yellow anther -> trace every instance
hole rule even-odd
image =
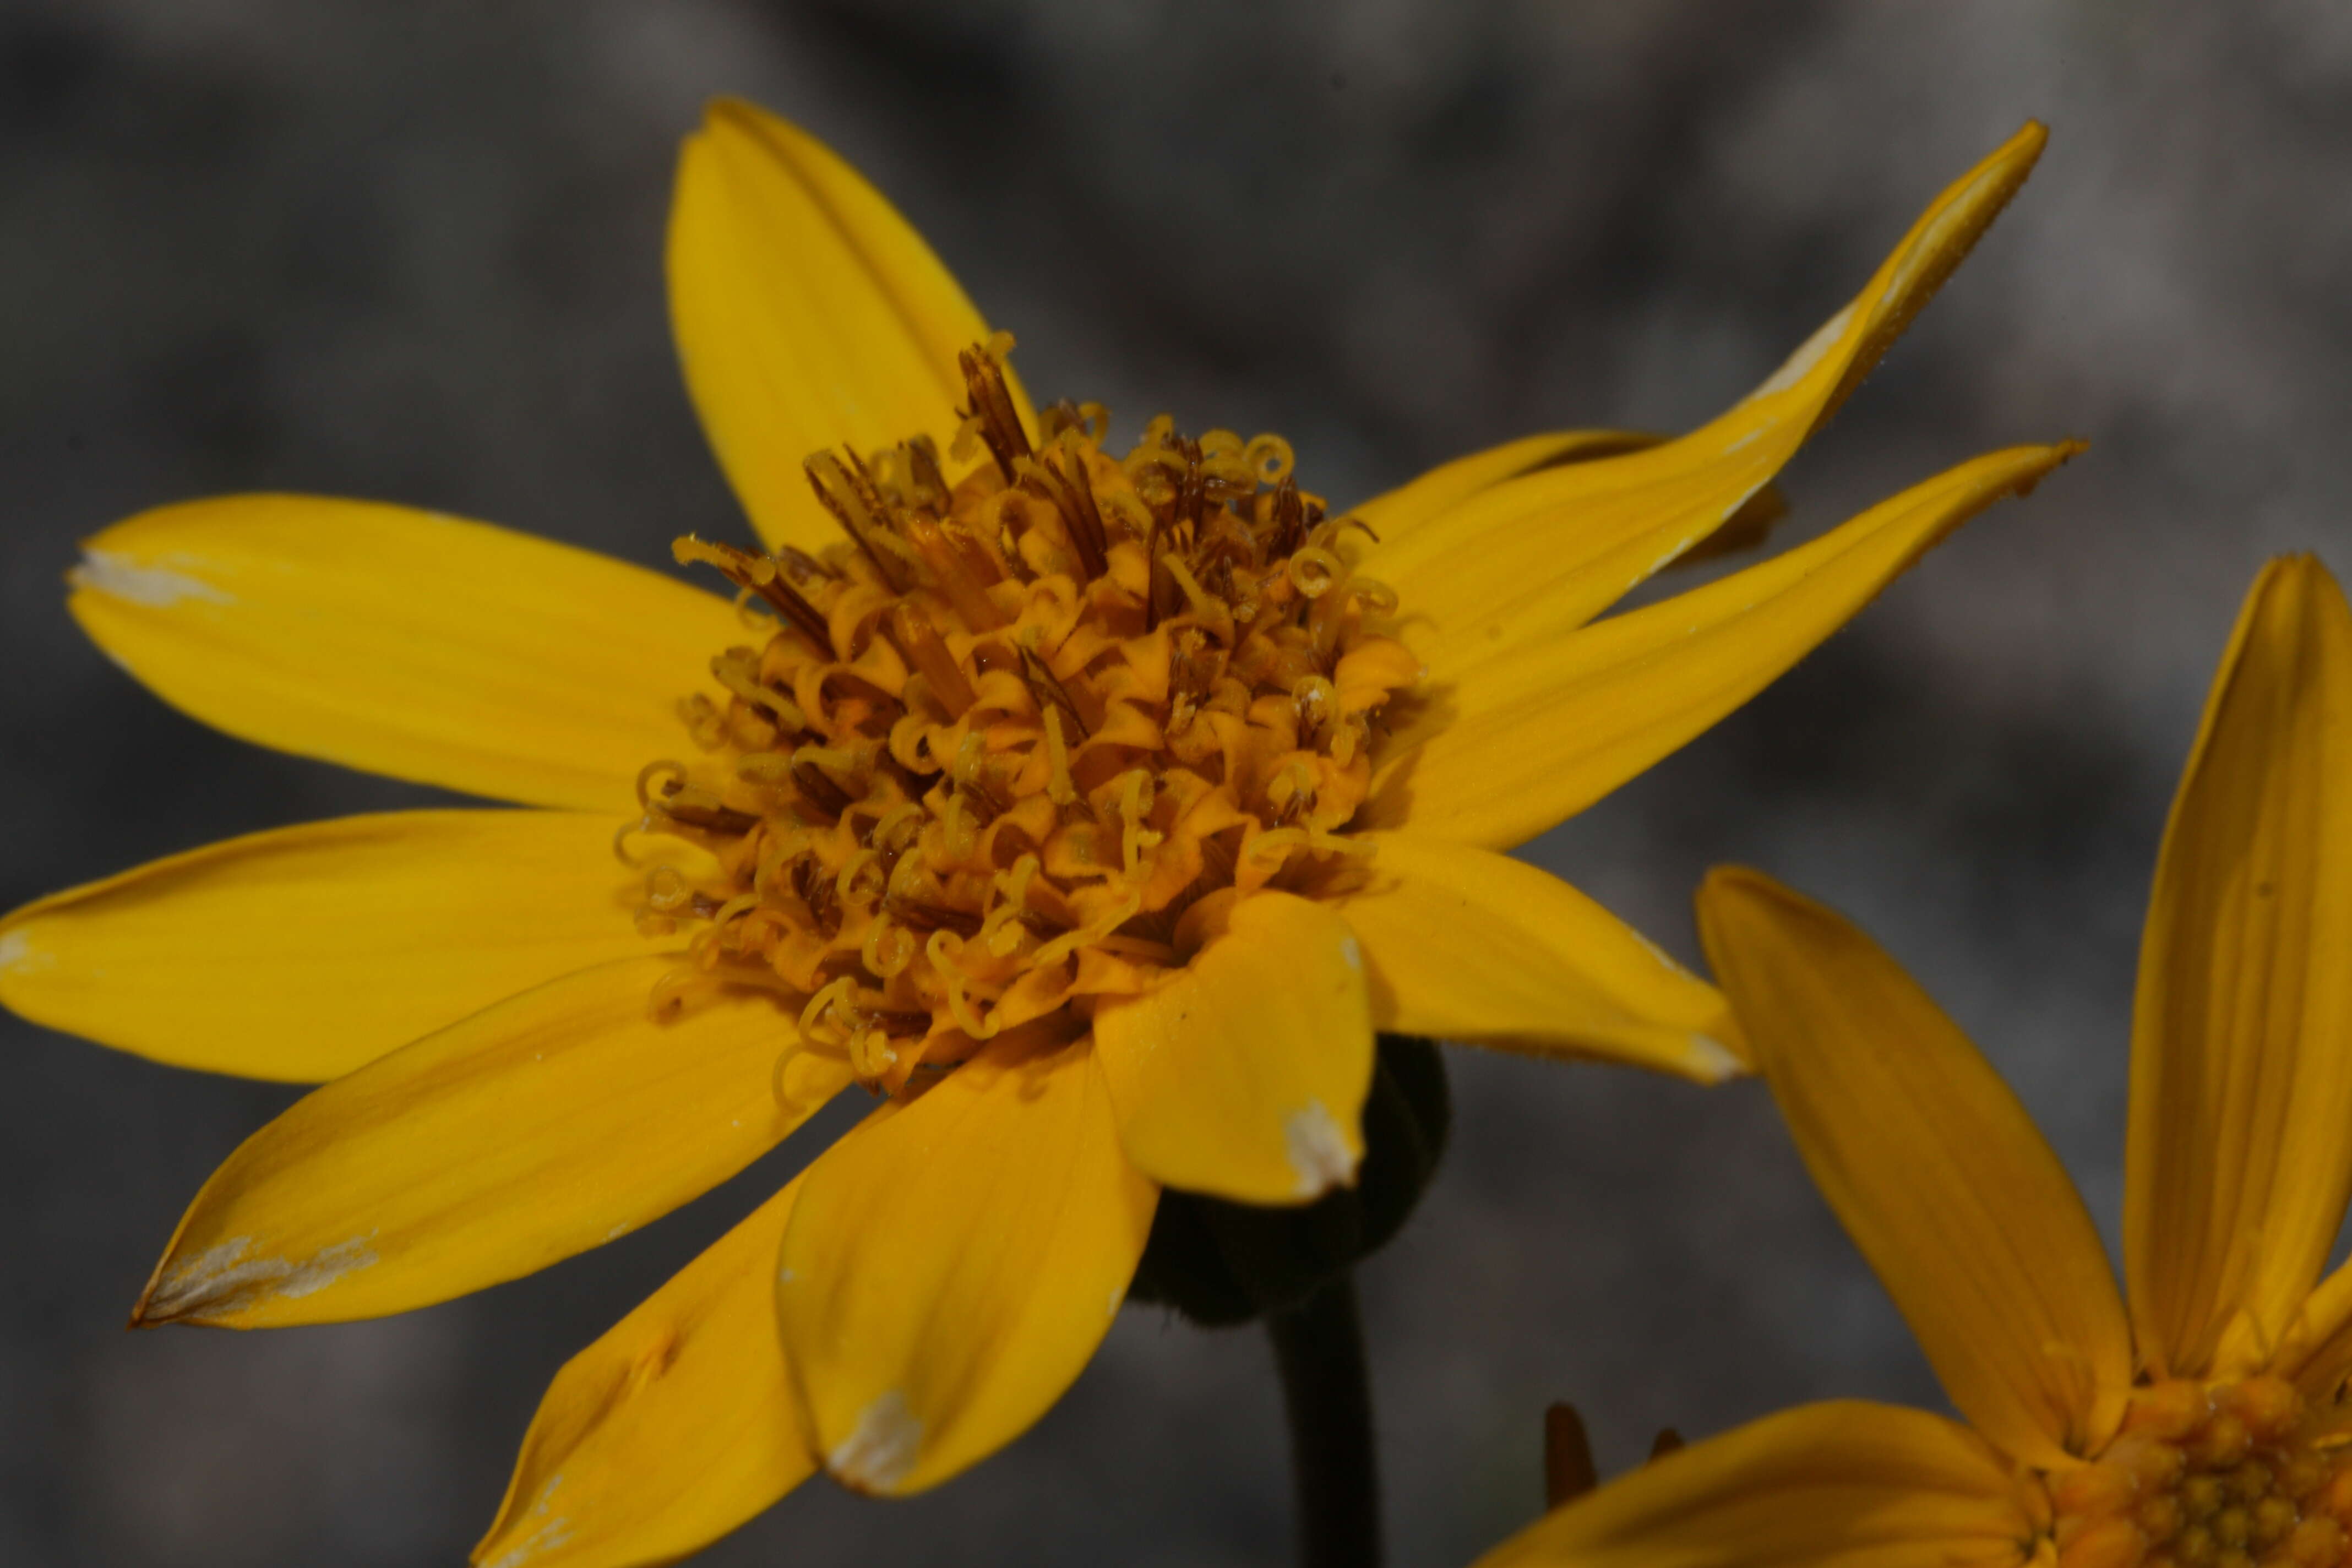
[[[665,973],[653,985],[647,997],[647,1016],[656,1021],[667,1020],[694,1002],[713,995],[720,987],[709,975],[693,966],[681,964]]]
[[[904,837],[909,827],[917,826],[926,819],[927,813],[920,802],[904,802],[893,807],[879,819],[871,834],[871,843],[877,850],[887,852],[903,849],[910,835]]]
[[[657,802],[685,785],[690,774],[683,763],[661,758],[645,765],[637,774],[635,784],[636,796],[639,805],[649,809]]]
[[[1139,892],[1131,892],[1097,920],[1074,931],[1060,935],[1042,946],[1034,956],[1034,963],[1041,967],[1062,962],[1081,948],[1096,945],[1139,910],[1142,900]]]
[[[762,900],[762,895],[755,891],[749,891],[730,899],[712,912],[710,919],[713,931],[720,930],[758,907]]]
[[[1394,589],[1387,584],[1355,574],[1349,579],[1349,592],[1358,606],[1368,616],[1387,616],[1396,614],[1400,605],[1399,596]]]
[[[999,959],[1010,956],[1017,949],[1023,933],[1028,885],[1042,868],[1037,856],[1024,854],[1010,870],[995,872],[984,901],[994,900],[994,907],[986,909],[979,937],[986,951]]]
[[[911,932],[883,917],[874,921],[862,945],[861,957],[867,973],[883,979],[893,978],[906,970],[919,952],[919,946]]]
[[[1302,759],[1294,757],[1286,761],[1268,783],[1265,793],[1268,805],[1279,815],[1288,815],[1298,802],[1312,799],[1316,780],[1314,769]]]
[[[646,882],[646,903],[649,908],[663,913],[674,912],[685,907],[691,898],[691,889],[683,875],[672,866],[660,866],[648,872]]]
[[[849,1042],[848,1050],[851,1070],[860,1082],[871,1085],[882,1080],[898,1060],[897,1052],[890,1047],[887,1033],[871,1025],[858,1029]]]
[[[677,712],[696,745],[706,752],[717,750],[725,743],[727,737],[727,717],[707,695],[697,693],[677,704]]]
[[[1251,439],[1243,455],[1260,483],[1273,486],[1290,477],[1295,464],[1295,456],[1290,444],[1278,435],[1262,434]]]
[[[870,847],[860,847],[853,852],[835,877],[835,893],[845,905],[858,905],[881,896],[887,889],[887,879],[877,852]],[[860,886],[862,881],[869,882],[868,886]]]
[[[1183,563],[1171,554],[1161,556],[1161,562],[1184,595],[1194,614],[1205,622],[1223,624],[1233,618],[1230,607],[1205,591]]]
[[[1345,577],[1347,568],[1331,551],[1316,546],[1307,546],[1294,553],[1287,562],[1286,571],[1292,584],[1303,595],[1311,599],[1320,597]]]
[[[838,1033],[845,1037],[835,1043],[846,1044],[845,1037],[861,1024],[855,1009],[856,981],[853,977],[843,976],[815,992],[804,1005],[798,1022],[799,1032],[803,1039],[821,1039],[820,1027],[830,1016],[835,1019]]]
[[[756,664],[748,658],[740,659],[722,655],[711,661],[712,675],[734,695],[772,715],[780,728],[798,732],[807,724],[806,715],[789,698],[761,684],[756,678]]]
[[[893,606],[886,622],[893,641],[912,667],[923,676],[933,697],[940,701],[950,720],[961,717],[974,700],[973,689],[931,620],[919,606],[903,601]]]
[[[1165,835],[1148,827],[1147,820],[1154,804],[1154,777],[1149,770],[1139,768],[1128,771],[1118,779],[1118,794],[1117,810],[1122,823],[1122,863],[1129,879],[1139,878],[1141,853],[1163,841]]]
[[[1001,1019],[993,1016],[982,1019],[968,995],[968,980],[950,947],[955,941],[952,932],[943,930],[933,931],[926,945],[926,955],[936,971],[946,980],[950,1007],[957,1026],[976,1041],[993,1037],[1001,1027]]]
[[[948,768],[948,777],[958,784],[977,787],[981,784],[981,766],[987,753],[985,736],[978,729],[966,731],[960,740]]]

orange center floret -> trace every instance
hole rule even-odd
[[[644,829],[692,838],[716,855],[717,874],[653,869],[639,921],[656,933],[698,922],[688,963],[663,982],[656,1006],[703,985],[751,983],[796,994],[804,1040],[843,1051],[869,1088],[898,1089],[916,1069],[950,1067],[1002,1030],[1058,1019],[1079,1030],[1099,1003],[1152,989],[1218,931],[1234,899],[1268,886],[1313,894],[1343,886],[1370,847],[1342,835],[1370,787],[1374,715],[1419,664],[1386,630],[1394,595],[1351,571],[1342,535],[1360,528],[1293,483],[1288,443],[1216,430],[1192,441],[1159,417],[1122,460],[1100,449],[1108,416],[1098,405],[1045,410],[1034,447],[1005,389],[1000,342],[962,356],[971,401],[951,458],[988,457],[952,486],[926,438],[882,453],[811,458],[808,477],[845,536],[817,557],[788,548],[766,556],[682,538],[677,559],[715,565],[774,617],[764,644],[725,649],[710,666],[727,698],[690,697],[682,709],[700,760],[650,763],[640,779]]]
[[[2315,1411],[2282,1378],[2261,1376],[2236,1383],[2162,1382],[2135,1392],[2121,1434],[2093,1464],[2051,1478],[2055,1538],[2063,1568],[2340,1568],[2352,1561],[2352,1424],[2338,1406]]]

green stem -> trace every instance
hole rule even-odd
[[[1298,1568],[1377,1568],[1381,1559],[1380,1511],[1369,1381],[1352,1276],[1343,1271],[1324,1283],[1298,1305],[1271,1312],[1265,1319],[1279,1368],[1292,1446]]]

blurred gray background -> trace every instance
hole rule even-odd
[[[2031,114],[2054,127],[2042,171],[1969,267],[1787,479],[1797,538],[1981,447],[2077,434],[2093,450],[2030,500],[1981,519],[1748,710],[1529,852],[1690,956],[1686,893],[1710,862],[1750,860],[1843,903],[1906,958],[2019,1084],[2114,1235],[2130,983],[2140,907],[2165,805],[2239,594],[2266,554],[2307,548],[2352,571],[2352,453],[2338,432],[2352,384],[2352,12],[2329,1],[1907,5],[1465,0],[1099,5],[1086,0],[323,5],[290,0],[6,0],[0,27],[0,904],[240,830],[429,797],[242,746],[165,710],[78,637],[58,583],[79,537],[138,508],[206,492],[278,487],[404,500],[659,563],[674,532],[741,529],[690,416],[667,340],[659,249],[674,147],[710,93],[746,93],[829,138],[896,198],[1020,344],[1033,388],[1293,437],[1311,486],[1349,500],[1466,447],[1560,424],[1687,426],[1738,395],[1846,298],[1927,198]],[[291,1095],[156,1068],[0,1018],[0,1561],[11,1564],[452,1563],[488,1521],[546,1378],[809,1152],[804,1142],[649,1233],[485,1296],[388,1322],[252,1336],[119,1327],[182,1205],[215,1163]],[[1541,1406],[1565,1395],[1591,1415],[1604,1471],[1633,1463],[1660,1424],[1697,1434],[1820,1395],[1937,1400],[1902,1326],[1806,1183],[1763,1094],[1454,1052],[1455,1152],[1413,1226],[1365,1275],[1396,1561],[1455,1564],[1536,1512]],[[707,1557],[712,1563],[1276,1563],[1287,1551],[1280,1422],[1263,1341],[1129,1311],[1085,1380],[1028,1439],[919,1502],[870,1504],[814,1483]]]

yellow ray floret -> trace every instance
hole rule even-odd
[[[647,1018],[646,998],[667,961],[641,957],[607,963],[525,993],[402,1048],[315,1092],[246,1142],[215,1173],[194,1202],[134,1312],[133,1322],[186,1321],[236,1327],[338,1321],[412,1310],[517,1277],[635,1229],[728,1177],[780,1141],[844,1083],[839,1066],[797,1050],[782,1010],[757,992],[709,1001],[664,1026]]]
[[[68,605],[84,629],[108,654],[174,706],[223,731],[259,743],[393,776],[530,805],[619,812],[644,758],[676,734],[677,671],[694,668],[740,629],[724,600],[621,562],[485,525],[398,507],[302,496],[248,495],[167,506],[121,522],[88,540]]]
[[[2160,854],[2142,957],[2125,1209],[2129,1316],[2093,1226],[2055,1157],[1990,1066],[1893,961],[1842,917],[1751,872],[1717,871],[1699,895],[1705,943],[1810,1171],[1894,1298],[1974,1435],[1925,1414],[1844,1405],[1809,1405],[1701,1444],[1559,1510],[1484,1560],[1489,1564],[1875,1563],[2063,1568],[2343,1568],[2352,1562],[2352,1267],[2318,1279],[2352,1184],[2352,983],[2343,958],[2352,936],[2352,611],[2325,569],[2307,558],[2274,562],[2253,585],[2216,680]],[[1932,1445],[1954,1463],[1912,1465]]]
[[[523,1443],[513,1479],[499,1516],[474,1552],[476,1561],[560,1568],[618,1568],[682,1557],[748,1521],[813,1474],[817,1463],[774,1395],[786,1375],[774,1320],[774,1262],[803,1182],[794,1181],[728,1233],[558,1373]]]
[[[0,1002],[28,1019],[174,1065],[299,1082],[336,1079],[414,1039],[568,971],[656,951],[630,918],[642,896],[643,876],[607,853],[615,825],[608,815],[554,811],[448,810],[357,816],[236,837],[41,900],[0,921]],[[690,864],[692,847],[674,841],[665,853]]]
[[[814,1447],[835,1476],[861,1490],[886,1495],[924,1489],[961,1470],[1023,1432],[1060,1395],[1110,1327],[1149,1232],[1158,1190],[1125,1160],[1098,1059],[1082,1047],[1006,1037],[915,1101],[888,1105],[842,1142],[810,1175],[782,1248],[775,1291],[790,1361]]]

